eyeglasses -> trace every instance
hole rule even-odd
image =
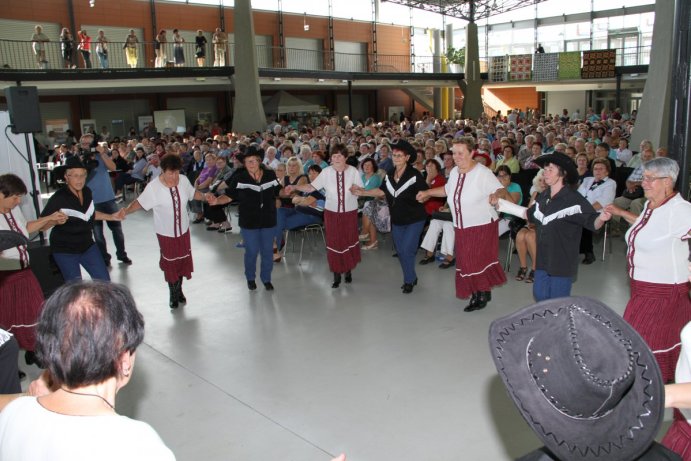
[[[642,179],[642,182],[651,183],[657,180],[667,178],[670,176],[666,176],[648,177],[644,176]]]
[[[497,177],[500,178],[504,178],[510,176],[504,173],[502,174],[498,174]]]
[[[392,157],[395,158],[404,158],[407,156],[404,154],[393,154]]]

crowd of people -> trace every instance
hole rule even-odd
[[[189,226],[205,223],[207,230],[225,233],[231,229],[226,206],[237,202],[248,290],[257,290],[257,263],[260,259],[259,278],[266,290],[273,290],[272,268],[280,259],[286,231],[310,224],[324,225],[327,259],[333,277],[332,288],[354,281],[353,274],[365,251],[377,251],[379,234],[390,232],[402,274],[401,293],[410,294],[419,282],[416,266],[440,261],[440,269],[455,267],[454,281],[457,298],[467,299],[466,313],[484,309],[492,300],[492,291],[507,281],[499,259],[499,240],[502,234],[515,241],[520,264],[514,279],[531,283],[536,301],[568,296],[579,267],[579,253],[584,254],[583,265],[594,264],[593,237],[616,218],[625,235],[632,297],[623,315],[654,351],[665,382],[672,382],[679,353],[677,344],[682,329],[691,319],[688,279],[686,236],[691,228],[691,206],[675,189],[680,167],[661,148],[655,151],[649,141],[642,142],[638,153],[627,149],[634,122],[621,114],[595,114],[589,109],[584,120],[511,111],[511,117],[471,120],[439,120],[427,115],[416,121],[354,123],[346,117],[325,119],[317,126],[295,126],[287,121],[272,121],[263,132],[244,134],[205,132],[119,139],[86,135],[72,146],[57,146],[53,159],[63,163],[65,185],[49,199],[39,220],[27,223],[22,217],[12,226],[10,218],[27,189],[12,178],[0,177],[0,204],[5,220],[0,220],[0,228],[27,233],[52,227],[51,247],[65,280],[78,279],[80,264],[96,279],[108,280],[110,257],[103,236],[103,220],[111,226],[118,260],[131,265],[124,247],[121,220],[137,210],[153,210],[153,221],[160,248],[159,264],[170,292],[169,306],[173,309],[186,302],[181,281],[192,276],[193,262]],[[35,321],[41,309],[27,305],[18,312],[1,312],[0,327]],[[0,255],[14,263],[7,276],[29,267],[20,248]],[[144,190],[120,210],[117,204],[127,187],[139,182]],[[0,282],[0,299],[12,302],[18,294],[6,292]],[[30,354],[36,346],[22,339],[21,347]],[[624,196],[616,198],[618,185]],[[640,212],[631,204],[641,202]],[[425,251],[417,261],[420,246]]]
[[[73,35],[69,28],[63,26],[58,37],[60,58],[62,67],[68,69],[84,68],[88,69],[93,68],[91,53],[95,51],[101,70],[110,68],[109,55],[111,49],[122,49],[126,63],[129,68],[139,67],[140,51],[140,44],[147,42],[141,42],[133,28],[122,40],[111,41],[105,34],[104,29],[99,29],[95,38],[91,37],[86,29],[82,28]],[[155,57],[153,66],[159,68],[167,67],[169,62],[176,67],[186,66],[185,52],[192,50],[198,67],[210,65],[214,67],[224,67],[228,61],[229,43],[227,33],[220,28],[216,28],[211,36],[212,58],[207,65],[207,49],[209,44],[204,31],[198,30],[194,40],[194,47],[187,50],[186,41],[178,29],[173,29],[171,40],[166,29],[158,30],[152,42]],[[36,25],[30,43],[38,69],[47,69],[49,64],[47,48],[51,40],[44,32],[42,25]],[[169,42],[173,52],[172,61],[169,61],[168,50]],[[81,64],[78,60],[77,56],[81,56]]]

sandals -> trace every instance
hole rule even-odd
[[[375,240],[375,241],[367,245],[363,245],[362,248],[362,250],[374,250],[378,248],[378,240]]]
[[[525,279],[525,283],[533,283],[534,281],[535,271],[533,270],[531,270],[528,275]]]
[[[435,261],[435,256],[433,253],[432,255],[424,257],[419,263],[421,265],[426,265]]]
[[[455,258],[454,258],[450,260],[445,259],[438,267],[441,269],[447,269],[452,267],[455,266]]]
[[[516,281],[521,281],[525,280],[527,271],[527,267],[520,267],[520,268],[515,278]]]

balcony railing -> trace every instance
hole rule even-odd
[[[308,71],[320,71],[378,73],[433,73],[434,56],[413,56],[374,54],[355,54],[276,47],[257,45],[256,50],[258,67],[268,69],[286,69]],[[76,71],[87,67],[85,61],[77,47],[77,43],[73,43],[71,58],[65,55],[61,42],[44,42],[44,54],[35,54],[32,41],[0,40],[0,68],[17,70],[44,70],[67,69],[74,67]],[[158,60],[153,42],[138,43],[135,48],[137,58],[134,67],[138,68],[175,67],[175,45],[171,43],[164,44]],[[211,67],[220,65],[215,60],[213,45],[209,43],[205,50],[205,60],[197,62],[195,43],[183,43],[180,47],[185,62],[177,65],[188,67]],[[617,49],[617,66],[648,65],[650,58],[650,46],[635,48]],[[123,42],[108,42],[107,69],[124,69],[129,67]],[[92,42],[90,57],[91,67],[95,69],[104,69],[106,64],[96,51],[96,43]],[[234,49],[231,43],[225,57],[225,66],[235,66]],[[481,71],[487,72],[487,59],[481,59]],[[453,65],[451,71],[462,72],[458,66]]]

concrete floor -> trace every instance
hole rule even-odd
[[[453,269],[441,270],[434,265],[418,266],[419,284],[410,296],[400,293],[402,278],[398,259],[392,258],[390,238],[377,251],[363,252],[363,260],[353,273],[354,283],[333,290],[322,245],[307,245],[301,266],[296,251],[273,269],[274,292],[247,290],[242,265],[243,250],[235,247],[240,235],[207,232],[201,224],[191,227],[195,273],[183,286],[189,303],[176,311],[169,311],[167,287],[158,266],[158,250],[150,214],[142,212],[129,216],[124,225],[128,253],[135,263],[131,266],[113,265],[112,280],[129,285],[146,320],[146,334],[131,383],[117,395],[117,412],[150,423],[180,460],[270,460],[321,461],[345,451],[351,461],[412,460],[511,460],[541,445],[507,397],[492,363],[487,342],[488,325],[495,318],[532,303],[531,285],[512,280],[519,265],[515,256],[507,285],[493,291],[493,302],[481,312],[463,313],[463,303],[454,296]],[[621,313],[628,299],[623,240],[617,240],[606,260],[582,267],[572,294],[597,297]],[[506,241],[501,241],[500,254],[503,263]],[[30,375],[39,371],[30,366]]]

